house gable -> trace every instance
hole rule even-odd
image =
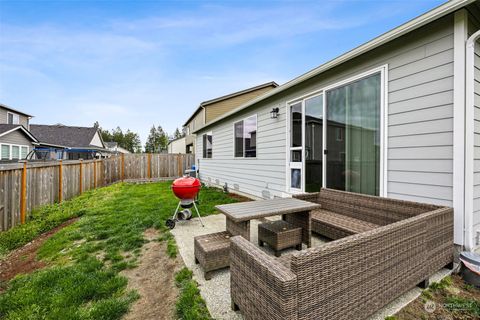
[[[21,130],[15,130],[0,136],[0,144],[5,144],[20,145],[29,146],[29,147],[33,146],[32,141],[32,140],[28,134]]]
[[[90,145],[102,148],[105,148],[104,144],[98,131],[94,134],[94,135],[90,143]]]
[[[258,89],[251,91],[222,100],[205,106],[205,123],[215,120],[215,119],[252,99],[257,97],[275,88],[275,86],[271,85],[273,86],[262,87]]]

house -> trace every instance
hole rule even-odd
[[[40,159],[64,159],[69,160],[90,159],[108,156],[109,150],[105,146],[97,127],[88,127],[66,126],[61,124],[51,125],[44,125],[32,124],[29,129],[38,140],[40,145],[35,150],[36,157]]]
[[[318,190],[321,186],[361,193],[449,206],[454,208],[455,229],[454,244],[472,251],[480,246],[480,43],[480,1],[452,0],[276,88],[246,102],[200,127],[191,130],[196,136],[196,161],[200,179],[205,183],[218,186],[227,186],[230,191],[258,198],[288,197],[293,194]]]
[[[115,154],[127,154],[131,153],[130,151],[126,149],[119,146],[117,142],[104,142],[105,147],[112,153]]]
[[[29,127],[29,122],[32,116],[20,111],[14,109],[4,104],[0,104],[0,161],[12,161],[23,159],[25,159],[34,147],[34,145],[39,141],[28,131]]]
[[[202,102],[184,124],[183,127],[186,134],[185,139],[185,145],[183,153],[195,153],[195,134],[192,133],[199,128],[203,127],[207,123],[213,121],[224,114],[234,109],[250,100],[255,98],[279,86],[278,84],[272,81],[223,96],[217,98]],[[181,142],[176,142],[178,148],[182,148],[179,144]]]
[[[186,153],[186,137],[182,137],[174,139],[173,139],[169,141],[167,148],[167,151],[169,154]],[[189,152],[187,153],[192,153],[190,152]]]

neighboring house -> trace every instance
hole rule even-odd
[[[6,105],[2,104],[0,104],[0,123],[4,124],[21,125],[28,130],[29,130],[29,122],[30,120],[33,116],[12,108]]]
[[[127,154],[131,153],[130,151],[119,146],[117,142],[104,142],[105,147],[112,153],[117,154]]]
[[[32,117],[32,116],[12,108],[3,104],[0,104],[0,161],[8,161],[25,159],[29,153],[34,148],[34,144],[38,142],[36,138],[28,131],[29,125],[29,121]]]
[[[21,125],[7,124],[0,124],[0,160],[5,161],[26,159],[28,155],[32,150],[37,142],[36,138],[27,130]]]
[[[195,138],[194,131],[202,127],[207,123],[213,121],[224,114],[253,99],[279,86],[274,81],[236,92],[210,100],[202,102],[184,124],[185,140],[185,145],[183,153],[195,153]]]
[[[29,129],[38,140],[40,145],[36,149],[36,157],[42,159],[64,159],[68,160],[89,159],[104,157],[109,154],[109,150],[106,149],[98,129],[94,127],[87,127],[67,126],[59,124],[55,125],[42,125],[32,124]]]
[[[480,246],[480,43],[480,2],[455,0],[444,4],[286,83],[191,131],[196,135],[196,161],[200,179],[209,184],[227,187],[231,191],[259,198],[286,197],[296,193],[318,190],[321,186],[362,193],[449,206],[454,208],[455,229],[454,242],[471,250]]]
[[[181,138],[174,139],[169,141],[167,149],[168,153],[171,154],[186,153],[186,137],[179,137]]]

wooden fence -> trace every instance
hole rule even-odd
[[[25,221],[27,215],[34,209],[44,205],[55,203],[70,199],[88,190],[105,186],[120,181],[132,179],[144,179],[175,178],[180,176],[194,164],[194,154],[126,154],[105,159],[93,160],[38,162],[29,162],[0,165],[0,230],[3,231]]]

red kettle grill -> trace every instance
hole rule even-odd
[[[176,223],[180,220],[190,220],[192,217],[192,212],[190,208],[194,207],[201,224],[204,226],[202,221],[200,217],[199,211],[196,205],[195,200],[201,188],[201,183],[199,179],[188,176],[184,176],[173,181],[172,186],[171,185],[172,190],[175,195],[179,200],[177,207],[173,216],[171,219],[167,219],[165,224],[168,228],[173,229]],[[179,211],[180,207],[184,210]]]

